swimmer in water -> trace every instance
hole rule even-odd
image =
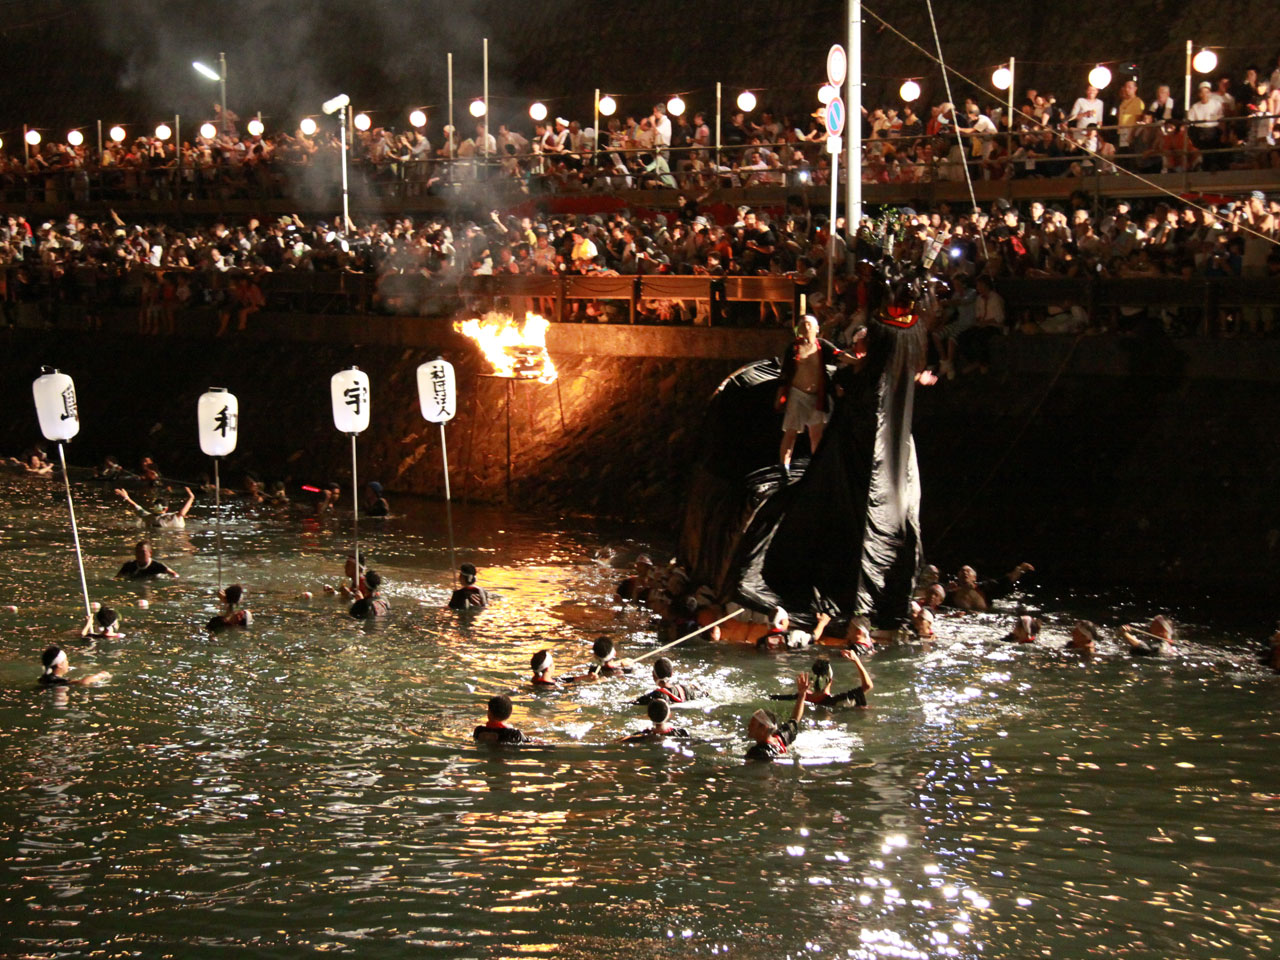
[[[774,609],[770,618],[770,629],[756,640],[756,649],[765,652],[778,652],[788,649],[788,639],[790,624],[790,618],[788,612],[780,606]]]
[[[22,458],[9,458],[10,462],[28,475],[46,477],[53,476],[53,464],[48,460],[43,448],[35,447],[24,453]]]
[[[1011,632],[1000,639],[1004,642],[1027,643],[1036,643],[1041,625],[1039,620],[1028,615],[1021,615],[1016,618]]]
[[[124,578],[137,580],[161,577],[179,578],[179,574],[160,561],[154,558],[150,544],[146,541],[141,541],[136,544],[135,551],[135,559],[124,564],[116,574],[116,578]]]
[[[99,478],[105,480],[116,480],[126,476],[126,472],[122,466],[114,456],[109,455],[104,458],[103,462],[95,471],[95,475]]]
[[[1172,621],[1160,614],[1151,621],[1144,635],[1138,635],[1126,624],[1120,628],[1122,638],[1129,644],[1131,656],[1156,657],[1171,656],[1174,652],[1174,631]]]
[[[613,641],[606,636],[599,636],[593,643],[593,655],[596,661],[588,669],[586,674],[564,679],[564,682],[593,681],[632,673],[633,667],[632,662],[617,657]]]
[[[488,702],[486,724],[474,728],[473,737],[477,743],[496,745],[514,745],[534,742],[522,732],[507,723],[513,713],[513,705],[509,696],[502,695],[491,698]]]
[[[49,646],[42,655],[43,672],[38,682],[44,687],[63,686],[85,686],[96,685],[110,679],[110,673],[104,671],[73,679],[67,676],[71,668],[65,651],[56,646]]]
[[[367,584],[365,580],[365,558],[362,552],[358,557],[353,554],[347,555],[344,565],[344,574],[346,581],[341,584],[337,590],[329,586],[325,588],[325,593],[336,593],[340,592],[343,596],[359,598],[367,593]]]
[[[266,496],[267,501],[274,506],[289,506],[290,500],[284,482],[277,480],[273,484]]]
[[[386,518],[390,513],[389,503],[383,496],[383,488],[381,483],[375,481],[366,484],[362,500],[362,513],[366,516],[374,518]]]
[[[688,730],[674,726],[670,721],[670,706],[665,699],[657,699],[649,702],[647,706],[647,714],[652,724],[649,729],[621,738],[620,742],[627,743],[650,742],[671,738],[676,739],[691,739]]]
[[[859,655],[868,655],[874,652],[874,644],[871,631],[870,621],[865,617],[853,617],[850,622],[846,631],[847,649],[840,651],[840,655],[846,659],[857,661]]]
[[[212,633],[218,633],[229,628],[247,628],[252,625],[253,617],[252,611],[238,608],[244,596],[244,587],[238,583],[229,586],[219,593],[219,599],[225,604],[223,613],[212,618],[207,625],[207,630]]]
[[[798,734],[810,686],[809,675],[801,674],[796,677],[795,705],[790,720],[780,723],[776,715],[770,711],[762,709],[755,711],[748,722],[748,736],[754,742],[745,755],[747,760],[771,761],[787,755],[788,749]]]
[[[1067,650],[1078,654],[1085,659],[1090,659],[1096,655],[1096,647],[1101,638],[1101,631],[1092,621],[1082,620],[1074,624],[1071,636],[1066,647]]]
[[[373,619],[387,616],[390,611],[389,602],[380,596],[379,589],[383,579],[375,570],[368,570],[364,579],[366,586],[365,593],[351,605],[349,612],[350,616],[357,619]]]
[[[558,685],[552,676],[552,671],[554,667],[554,663],[551,651],[545,649],[535,653],[531,659],[531,669],[532,673],[531,682],[534,687],[554,687]]]
[[[848,703],[852,703],[859,708],[865,708],[867,704],[866,694],[873,689],[873,682],[861,660],[854,655],[853,660],[860,677],[860,686],[838,694],[833,694],[834,674],[831,663],[826,658],[820,658],[813,663],[811,687],[805,695],[806,701],[814,705],[831,706]],[[770,696],[770,700],[789,701],[796,699],[797,694],[775,694]]]
[[[477,577],[476,567],[470,563],[463,563],[459,568],[458,578],[460,585],[452,594],[447,606],[451,609],[479,609],[487,606],[489,602],[487,592],[476,583]]]
[[[184,488],[187,497],[182,507],[177,512],[169,512],[165,504],[157,502],[149,509],[135,502],[123,488],[115,488],[114,493],[123,499],[138,515],[144,526],[159,529],[184,529],[186,518],[194,502],[194,494],[190,488]]]
[[[645,602],[648,598],[653,570],[653,562],[647,554],[641,554],[635,559],[634,573],[619,583],[616,589],[615,596],[621,600],[625,601]]]
[[[1034,572],[1034,567],[1028,563],[1020,563],[1005,576],[979,581],[975,569],[969,566],[962,567],[958,578],[950,586],[947,591],[947,603],[960,610],[984,612],[989,609],[991,603],[1012,593],[1019,579],[1027,572]]]
[[[123,638],[124,634],[118,630],[119,624],[119,616],[112,608],[102,607],[94,614],[88,617],[85,625],[81,633],[81,637],[94,639],[107,638]]]
[[[932,609],[912,600],[910,615],[911,628],[920,640],[931,640],[934,636],[934,619],[935,615]]]
[[[924,602],[929,592],[930,588],[936,585],[940,585],[941,573],[936,565],[928,564],[923,567],[918,575],[915,587],[913,591],[913,599]]]
[[[652,673],[656,688],[635,700],[635,704],[646,704],[656,700],[663,700],[669,703],[681,703],[692,699],[697,695],[685,686],[674,681],[673,675],[674,669],[671,660],[665,657],[659,657],[654,661]]]

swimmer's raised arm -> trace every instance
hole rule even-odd
[[[860,679],[860,688],[863,693],[870,692],[874,686],[873,681],[860,658],[852,651],[847,651],[850,655],[848,658],[854,663]]]
[[[804,713],[806,702],[806,695],[810,687],[810,679],[807,673],[797,674],[796,681],[796,698],[792,716],[792,721],[798,725]]]
[[[188,514],[194,502],[194,494],[188,486],[184,488],[187,498],[184,504],[176,514],[180,517],[185,518]]]

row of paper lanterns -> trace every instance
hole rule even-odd
[[[66,374],[48,368],[33,384],[33,392],[40,428],[47,440],[61,443],[72,439],[79,433],[80,423],[74,381]],[[211,457],[225,457],[235,451],[238,435],[238,399],[224,388],[211,388],[198,399],[197,412],[199,439],[202,452]],[[370,424],[370,385],[367,373],[354,366],[333,375],[329,386],[334,425],[340,432],[353,435],[364,432]],[[438,358],[419,365],[417,372],[420,408],[423,418],[432,423],[446,423],[456,415],[456,380],[453,366],[447,361]]]
[[[1218,56],[1212,49],[1206,47],[1200,50],[1192,59],[1192,67],[1198,74],[1209,74],[1217,68]],[[1098,64],[1089,71],[1088,83],[1099,90],[1104,89],[1110,84],[1113,77],[1112,71],[1104,64]],[[991,77],[992,86],[999,90],[1008,90],[1013,82],[1013,73],[1008,66],[1001,65],[994,70]],[[922,90],[916,79],[910,77],[899,88],[900,98],[905,102],[914,102],[920,97]],[[822,100],[824,104],[828,101]]]

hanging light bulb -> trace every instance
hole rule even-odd
[[[155,134],[156,138],[162,141],[167,141],[172,135],[172,130],[167,124],[161,123],[155,129]]]
[[[915,101],[921,96],[921,89],[918,83],[912,79],[907,79],[901,86],[899,91],[901,99],[905,102],[910,103]]]
[[[41,134],[36,129],[30,129],[26,132],[25,137],[26,143],[32,146],[38,145],[41,141]]]
[[[992,86],[999,90],[1008,90],[1013,80],[1012,74],[1007,66],[1000,66],[993,71],[991,78]]]
[[[487,107],[483,99],[476,99],[471,102],[469,106],[469,112],[473,117],[478,118],[485,116],[487,111]]]
[[[545,120],[548,114],[548,110],[545,104],[541,102],[533,102],[529,108],[529,116],[536,122],[540,122]]]
[[[667,103],[667,110],[670,115],[678,117],[684,114],[686,106],[682,98],[678,95],[671,98]]]
[[[299,125],[300,132],[304,135],[309,137],[315,135],[318,129],[317,121],[313,118],[309,117],[304,117],[301,121]]]
[[[356,128],[361,131],[368,131],[371,126],[371,119],[368,114],[363,112],[355,115],[353,119],[353,123]]]
[[[745,90],[739,94],[736,101],[738,108],[744,112],[750,112],[755,109],[757,102],[755,94],[749,90]]]
[[[606,95],[601,97],[598,103],[598,110],[601,115],[606,117],[614,115],[617,107],[616,102],[611,96]]]
[[[246,128],[251,137],[259,137],[264,133],[264,124],[256,117],[248,121]]]
[[[76,148],[84,143],[84,135],[79,129],[74,129],[69,131],[66,138],[68,144]]]
[[[1100,90],[1108,86],[1112,78],[1112,73],[1110,69],[1104,65],[1099,64],[1089,72],[1088,79],[1090,85]]]
[[[422,109],[416,109],[409,114],[409,121],[412,126],[416,128],[421,128],[425,126],[427,122],[427,115]]]
[[[1218,58],[1215,52],[1208,48],[1204,48],[1195,55],[1192,61],[1192,65],[1196,72],[1204,74],[1210,73],[1216,69],[1218,62]]]
[[[830,102],[834,97],[838,95],[838,91],[836,87],[830,84],[824,84],[819,88],[818,95],[819,102],[824,106]]]
[[[201,137],[207,140],[211,140],[215,138],[217,134],[216,127],[210,122],[206,122],[201,125],[199,130]],[[112,133],[112,138],[115,139],[114,133],[117,128],[113,128]]]

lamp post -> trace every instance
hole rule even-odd
[[[341,169],[343,232],[346,233],[350,229],[349,206],[348,173],[348,146],[346,117],[350,102],[349,96],[345,94],[340,94],[323,103],[322,110],[327,115],[339,114],[339,120],[341,143]]]
[[[228,128],[226,86],[226,63],[225,52],[219,52],[219,69],[215,70],[199,61],[193,61],[192,66],[199,73],[208,79],[219,83],[220,89],[221,128],[223,133],[226,133]]]

